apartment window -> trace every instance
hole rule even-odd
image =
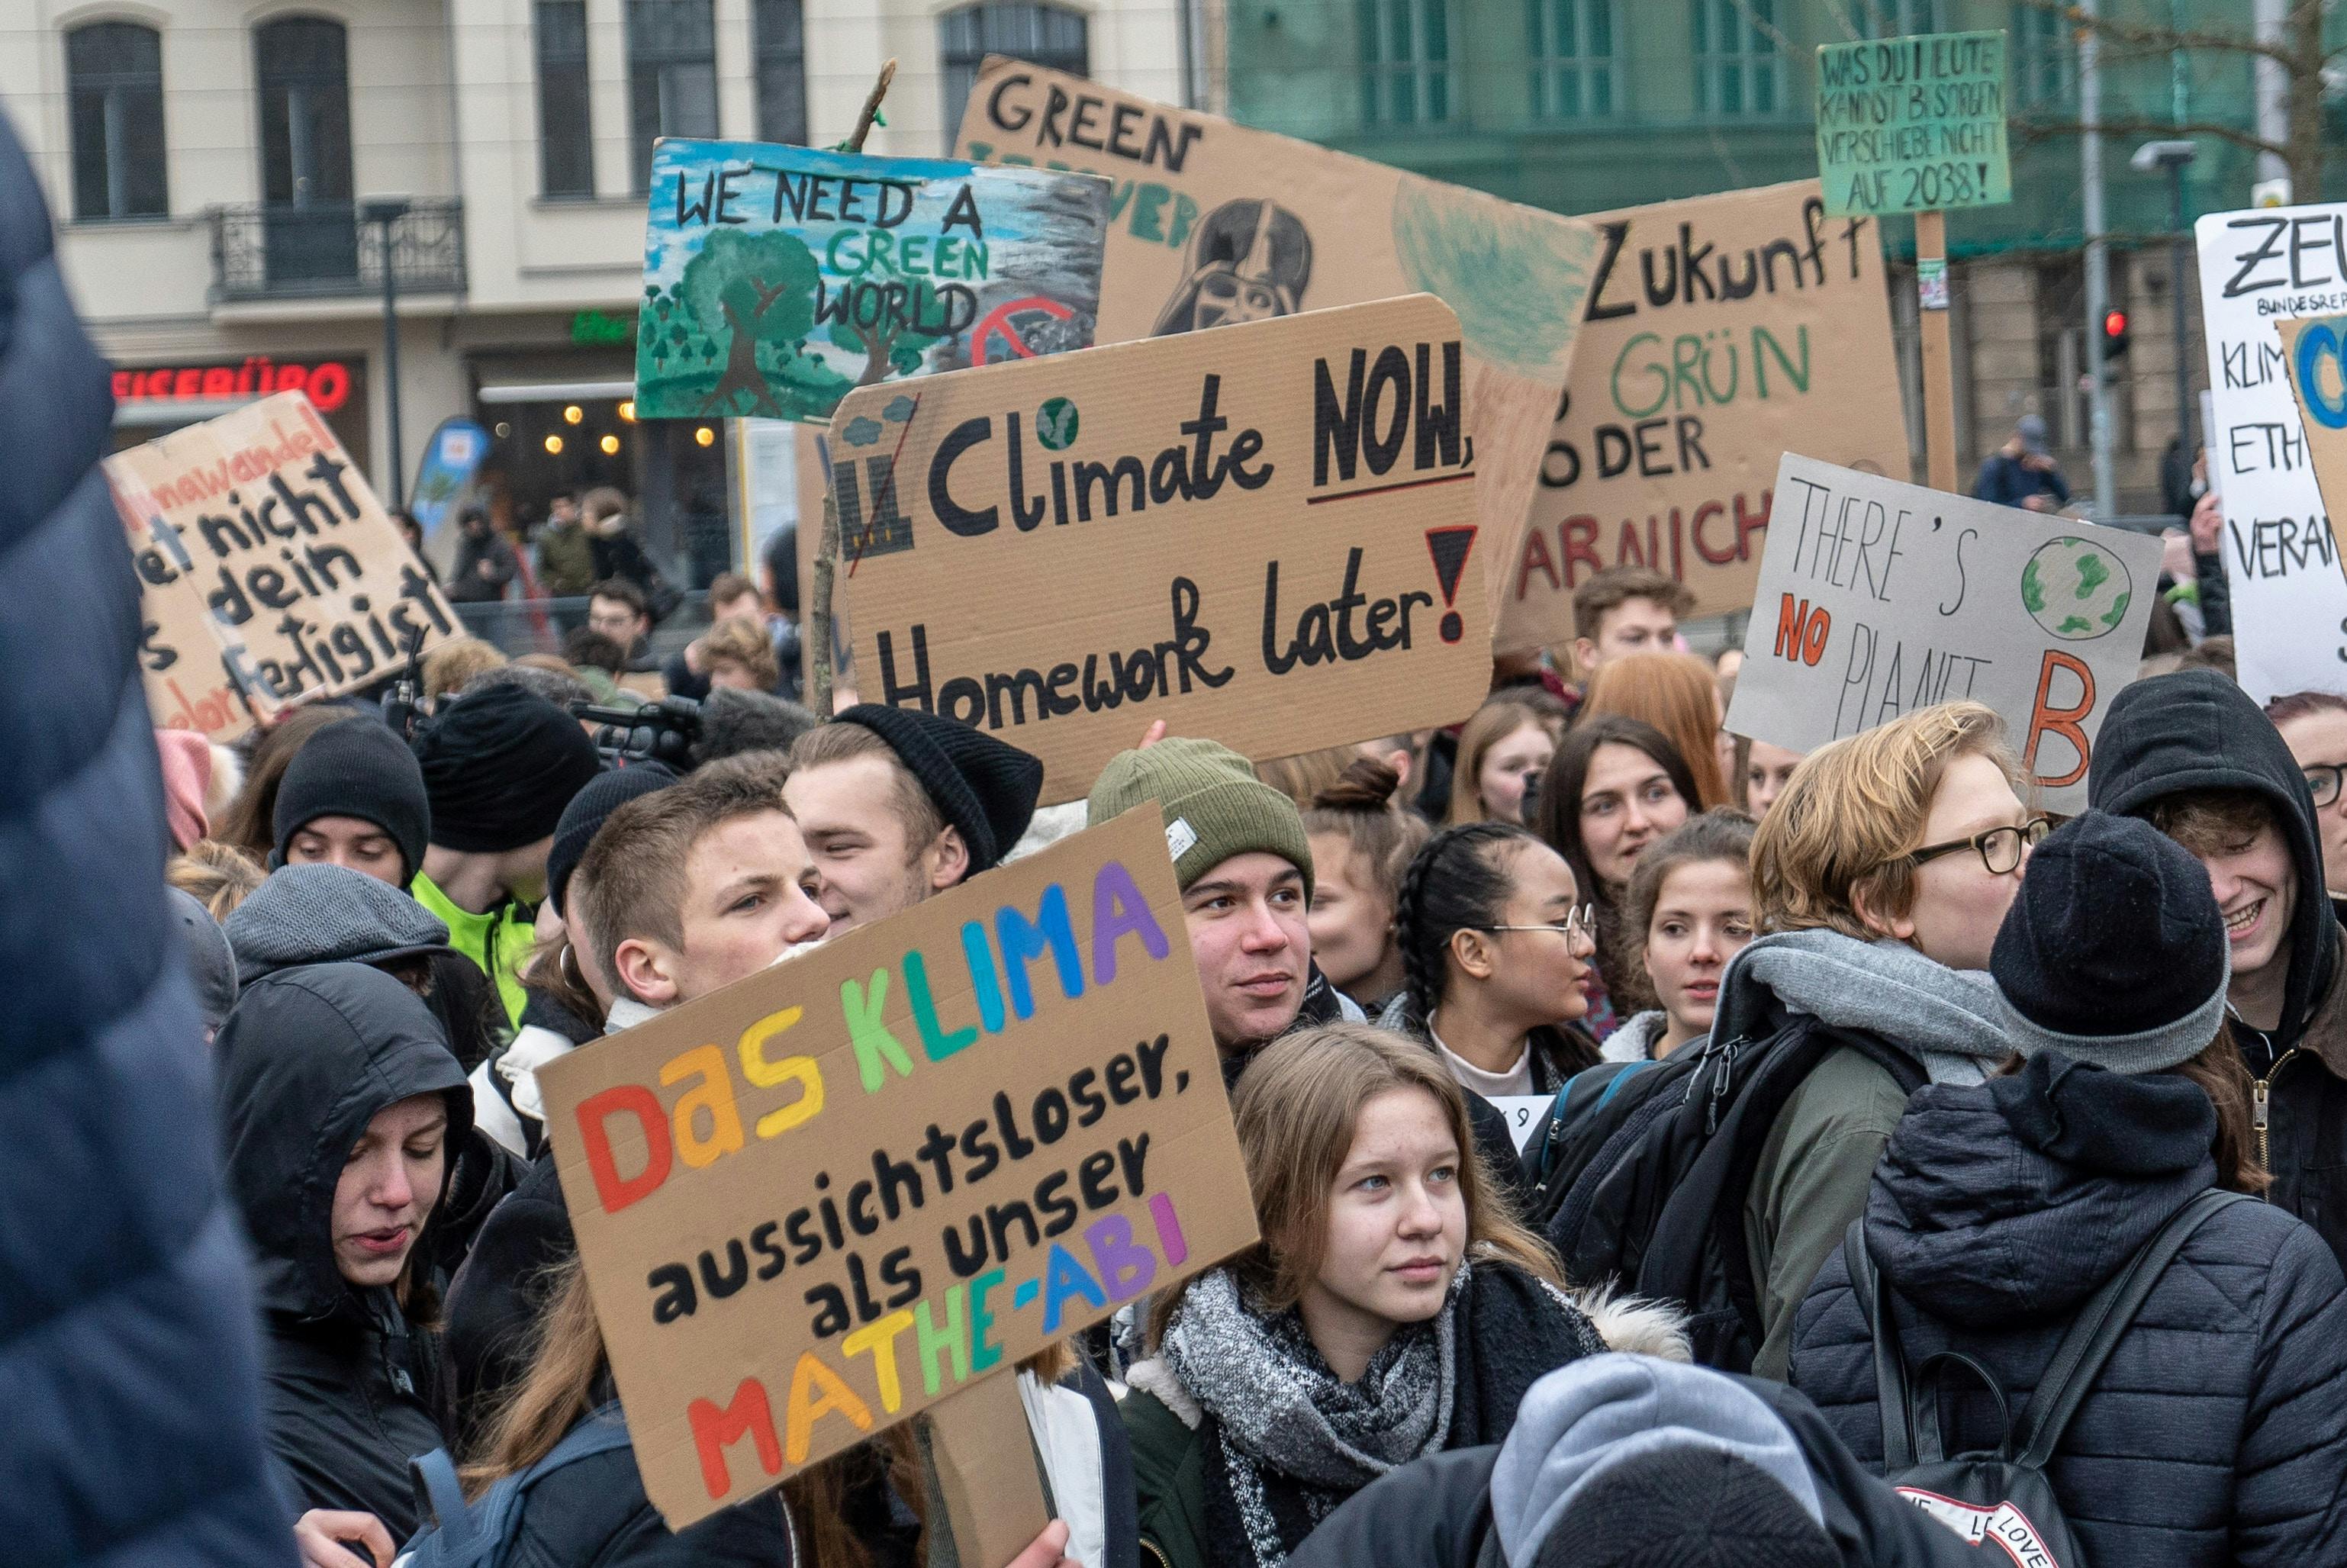
[[[807,141],[804,33],[801,0],[756,0],[753,16],[758,135],[762,141],[803,145]]]
[[[648,190],[653,142],[661,137],[714,138],[719,133],[712,0],[628,0],[626,14],[635,190]]]
[[[1863,36],[1870,38],[1886,38],[1937,33],[1946,30],[1941,0],[1859,0],[1854,8],[1856,21]]]
[[[1532,104],[1534,116],[1544,118],[1600,118],[1614,113],[1614,77],[1613,0],[1528,0],[1528,35],[1532,62]]]
[[[541,162],[541,194],[548,198],[583,198],[594,196],[593,152],[586,8],[584,0],[538,0],[534,10]]]
[[[2015,99],[2021,105],[2042,108],[2067,103],[2075,77],[2067,25],[2062,16],[2024,3],[2011,7],[2009,78]]]
[[[1693,0],[1693,39],[1696,66],[1696,105],[1699,114],[1731,117],[1771,116],[1782,113],[1787,106],[1785,67],[1776,15],[1778,0]]]
[[[1434,124],[1450,121],[1460,97],[1451,46],[1453,25],[1449,0],[1357,0],[1360,40],[1365,117],[1368,123],[1381,125]]]
[[[154,29],[135,24],[108,22],[80,26],[66,36],[77,219],[159,218],[168,214],[159,36]]]
[[[1077,76],[1089,76],[1088,26],[1083,14],[1059,6],[1020,0],[988,0],[944,13],[939,18],[940,53],[948,152],[957,143],[963,113],[981,60],[989,54],[999,54]]]

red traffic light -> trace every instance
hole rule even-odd
[[[2125,336],[2127,331],[2127,317],[2122,310],[2109,310],[2103,319],[2103,330],[2106,339],[2117,339]]]

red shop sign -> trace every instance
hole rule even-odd
[[[352,377],[350,367],[344,362],[278,363],[266,356],[251,356],[237,364],[114,369],[112,390],[118,403],[252,398],[284,391],[303,390],[322,415],[340,410],[349,397]]]

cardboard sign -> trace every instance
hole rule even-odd
[[[2006,134],[2005,40],[2004,33],[1969,31],[1819,46],[1816,143],[1828,213],[1836,219],[2004,204],[2013,199]]]
[[[773,1484],[1239,1250],[1255,1240],[1254,1212],[1157,810],[1151,804],[549,1064],[539,1074],[561,1179],[647,1493],[675,1529]]]
[[[1044,761],[1044,804],[1082,797],[1105,763],[1157,719],[1263,759],[1454,720],[1473,709],[1490,681],[1488,614],[1474,576],[1481,542],[1468,424],[1473,405],[1458,321],[1438,298],[1414,296],[943,377],[923,388],[866,390],[844,401],[828,437],[862,700],[940,713],[989,731]]]
[[[1438,295],[1456,313],[1463,340],[1485,558],[1478,569],[1494,594],[1526,516],[1600,252],[1596,232],[1586,220],[1544,211],[1015,60],[990,57],[981,68],[962,120],[959,149],[980,161],[1091,169],[1114,181],[1098,342],[1112,343],[1424,292]]]
[[[820,422],[854,387],[1089,345],[1097,308],[1109,189],[1092,176],[981,169],[949,160],[888,159],[771,144],[663,138],[655,147],[650,186],[644,298],[639,315],[636,397],[640,417],[709,417],[734,414]]]
[[[426,652],[456,631],[456,617],[334,436],[302,392],[281,393],[104,459],[105,471],[128,527],[146,621],[141,663],[157,721],[228,739],[251,726],[252,715],[229,712],[240,687],[267,713],[283,702],[343,693],[392,674],[404,664],[416,631]]]
[[[2082,811],[2093,739],[2112,697],[2136,676],[2162,554],[2158,539],[1911,486],[1785,453],[1778,474],[1776,512],[1727,727],[1736,733],[1803,753],[1939,702],[1975,699],[1998,712],[2051,810]]]
[[[2310,457],[2328,514],[2334,518],[2342,515],[2332,497],[2347,496],[2347,315],[2302,318],[2277,323],[2291,388],[2300,413]]]
[[[1567,644],[1574,635],[1571,595],[1594,571],[1624,563],[1664,570],[1687,586],[1702,616],[1752,604],[1778,455],[1794,445],[1812,446],[1840,465],[1903,477],[1909,452],[1878,232],[1867,219],[1829,222],[1814,179],[1593,215],[1603,241],[1565,406],[1548,444],[1531,519],[1501,597],[1496,646],[1502,651]]]
[[[2347,579],[2342,576],[2338,547],[2291,387],[2291,363],[2276,325],[2297,318],[2347,313],[2347,261],[2339,249],[2347,231],[2347,203],[2215,213],[2198,219],[2196,232],[2214,420],[2204,428],[2210,479],[2222,499],[2221,554],[2230,589],[2239,683],[2259,702],[2305,690],[2347,691]]]

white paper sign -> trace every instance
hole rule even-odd
[[[1553,1094],[1495,1096],[1489,1102],[1506,1116],[1510,1134],[1520,1155],[1556,1098]]]
[[[2161,558],[2160,541],[2142,535],[1991,504],[1786,454],[1779,463],[1773,517],[1728,727],[1734,733],[1803,753],[1936,702],[1972,698],[1999,712],[2052,810],[2083,810],[2092,741],[2111,699],[2137,672]]]
[[[2347,203],[2234,211],[2203,216],[2196,227],[2214,418],[2206,430],[2209,477],[2220,495],[2224,516],[2220,554],[2229,580],[2239,682],[2259,702],[2305,689],[2347,692],[2347,587],[2291,391],[2276,321],[2347,312]]]

